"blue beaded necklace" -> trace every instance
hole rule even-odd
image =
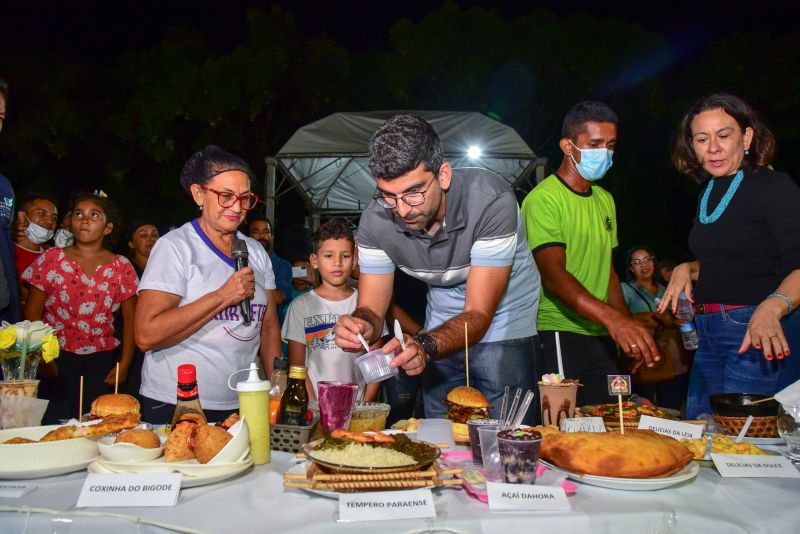
[[[726,192],[713,212],[709,215],[707,206],[710,195],[715,179],[710,179],[702,198],[699,210],[698,216],[700,224],[710,224],[718,220],[727,208],[731,200],[736,192],[744,177],[743,171],[739,170],[734,179],[729,186]]]

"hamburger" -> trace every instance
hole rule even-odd
[[[106,394],[98,397],[92,402],[91,409],[91,419],[103,419],[114,416],[119,416],[140,415],[140,405],[137,399],[132,396],[125,394]]]
[[[448,394],[445,401],[450,407],[447,416],[452,422],[454,438],[468,439],[467,421],[471,419],[489,419],[488,408],[489,404],[487,398],[478,390],[474,388],[465,386],[460,386],[451,390]]]

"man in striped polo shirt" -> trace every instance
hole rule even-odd
[[[498,416],[504,387],[534,389],[537,344],[535,340],[540,277],[527,244],[519,208],[510,185],[498,175],[481,168],[454,169],[444,159],[441,142],[431,125],[415,115],[396,115],[376,132],[369,145],[369,167],[377,182],[378,193],[362,214],[358,231],[360,276],[358,306],[351,316],[341,316],[335,329],[338,345],[347,350],[361,350],[357,332],[372,342],[378,338],[391,297],[396,267],[429,284],[425,332],[406,339],[406,347],[392,360],[392,366],[401,366],[410,375],[421,374],[426,418],[444,417],[447,411],[442,401],[453,387],[466,384],[465,323],[468,328],[470,385],[479,388],[489,400],[491,417]],[[395,339],[384,348],[387,353],[400,345]]]

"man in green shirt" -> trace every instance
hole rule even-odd
[[[556,174],[550,176],[535,187],[524,200],[522,210],[529,244],[542,277],[542,289],[538,314],[539,335],[542,349],[540,367],[542,373],[558,372],[555,332],[559,333],[564,372],[567,378],[579,379],[583,385],[578,394],[578,405],[609,402],[606,376],[617,372],[615,341],[632,360],[631,372],[644,363],[651,365],[660,358],[656,344],[647,330],[631,318],[623,297],[619,279],[612,262],[612,251],[617,245],[616,211],[612,195],[595,183],[610,169],[617,138],[618,117],[610,107],[600,102],[584,101],[575,105],[566,115],[559,144],[565,156]]]

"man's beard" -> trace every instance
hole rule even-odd
[[[271,254],[272,250],[272,245],[271,241],[269,241],[259,240],[259,241],[267,253],[267,254]]]

